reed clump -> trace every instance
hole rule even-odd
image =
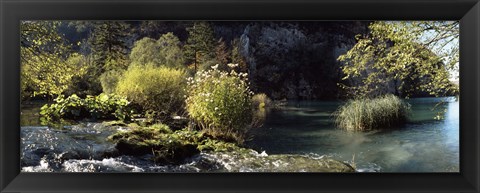
[[[348,101],[345,105],[341,106],[335,113],[335,120],[337,127],[351,131],[366,131],[380,129],[386,129],[404,124],[406,122],[410,106],[410,105],[398,97],[390,94],[379,97],[370,99],[371,98],[356,99]]]

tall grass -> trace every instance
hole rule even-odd
[[[386,95],[381,97],[370,99],[357,99],[348,101],[345,105],[341,106],[335,113],[336,118],[335,121],[338,127],[344,129],[352,131],[365,131],[379,129],[383,129],[404,124],[406,121],[410,105],[394,95]]]
[[[254,108],[258,108],[261,109],[265,107],[268,107],[272,105],[272,101],[267,95],[263,93],[258,93],[260,94],[255,94],[252,98],[252,103]]]

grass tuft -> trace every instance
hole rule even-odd
[[[348,101],[345,105],[341,106],[335,113],[336,119],[335,118],[336,125],[340,128],[351,131],[366,131],[380,129],[385,129],[401,125],[406,122],[409,109],[410,109],[410,105],[398,97],[393,95],[386,95],[381,97],[370,99],[357,99]]]

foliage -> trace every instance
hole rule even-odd
[[[243,57],[240,51],[240,41],[237,37],[237,39],[232,40],[231,61],[232,63],[239,64],[240,73],[241,72],[247,72],[248,70],[248,66],[245,60],[245,59],[244,55]]]
[[[162,65],[173,68],[183,67],[185,60],[181,43],[177,37],[170,32],[163,35],[157,40],[146,37],[135,42],[130,55],[130,59],[133,65],[140,65],[151,64],[156,66],[160,66]]]
[[[194,78],[188,78],[188,95],[186,101],[187,110],[191,118],[206,132],[216,138],[220,138],[228,140],[234,140],[239,143],[242,143],[247,129],[252,120],[252,107],[251,99],[252,93],[249,88],[246,73],[237,73],[234,71],[228,72],[218,71],[218,64],[207,71],[199,71]],[[237,66],[233,64],[228,65],[232,67]]]
[[[97,67],[93,60],[93,57],[90,53],[89,55],[81,55],[80,67],[77,75],[72,78],[72,83],[68,89],[64,93],[64,95],[70,95],[75,94],[81,97],[85,97],[88,95],[98,95],[102,93],[102,88],[100,80],[101,75],[97,74],[98,66]]]
[[[155,111],[161,114],[161,118],[167,118],[174,114],[181,114],[184,106],[184,102],[183,98],[185,94],[186,78],[186,74],[184,70],[178,69],[173,69],[165,67],[157,67],[149,65],[144,66],[132,66],[126,71],[120,81],[119,81],[115,92],[119,95],[125,96],[128,99],[134,103],[140,105],[144,111],[149,111],[147,110]]]
[[[62,94],[55,99],[54,98],[55,103],[44,105],[41,109],[40,113],[43,120],[48,122],[61,119],[71,119],[75,120],[83,118],[104,119],[117,119],[126,121],[130,120],[132,112],[128,101],[124,98],[119,96],[113,95],[101,94],[97,96],[88,96],[84,99],[81,98],[74,94],[66,98]]]
[[[417,90],[424,91],[431,95],[439,96],[443,96],[451,92],[452,86],[448,79],[449,75],[441,58],[436,55],[428,49],[415,41],[416,36],[405,28],[386,22],[374,22],[369,27],[370,33],[364,36],[360,35],[356,36],[358,41],[346,54],[340,56],[338,60],[345,63],[341,68],[345,76],[343,79],[349,79],[351,86],[343,86],[354,96],[380,96],[389,93],[394,93],[408,97]],[[412,80],[416,83],[415,87],[405,88],[407,82]]]
[[[27,97],[40,95],[47,96],[55,96],[64,92],[72,83],[71,79],[76,76],[80,76],[85,72],[81,65],[81,56],[77,54],[72,54],[70,47],[66,42],[63,35],[59,33],[57,29],[61,22],[45,21],[25,21],[20,24],[21,33],[20,38],[21,48],[20,46],[21,64],[21,85],[22,97]]]
[[[436,54],[445,59],[446,67],[450,70],[458,70],[459,56],[459,35],[460,27],[459,29],[460,21],[402,21],[393,23],[399,27],[407,28],[412,33],[416,35],[416,40],[426,47],[433,51]]]
[[[128,65],[127,58],[127,53],[128,49],[127,43],[127,39],[130,34],[129,30],[130,26],[126,22],[122,21],[96,21],[91,24],[93,28],[88,41],[91,52],[93,56],[93,62],[97,68],[94,72],[96,77],[104,72],[110,70],[126,69]]]
[[[115,91],[115,89],[119,80],[122,76],[124,71],[122,70],[111,70],[103,73],[99,78],[102,88],[104,93],[109,94],[114,93]]]
[[[335,114],[336,118],[335,122],[340,128],[352,131],[365,131],[377,129],[384,129],[402,124],[406,121],[410,106],[399,98],[390,94],[381,97],[370,99],[357,99],[348,101],[347,103],[339,108]]]
[[[215,58],[215,42],[214,33],[212,28],[208,22],[194,22],[193,26],[188,28],[187,29],[189,36],[186,43],[185,48],[185,55],[188,62],[194,63],[195,73],[196,73],[198,68],[198,64],[207,62]]]

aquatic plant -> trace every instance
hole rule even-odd
[[[364,131],[378,129],[383,129],[400,125],[406,122],[410,105],[396,96],[390,94],[376,98],[368,98],[351,100],[339,108],[335,113],[336,118],[335,121],[338,127],[344,129],[352,131]]]
[[[233,70],[228,72],[218,70],[218,64],[205,71],[199,71],[194,78],[188,78],[188,83],[186,101],[186,108],[189,115],[199,127],[212,137],[229,141],[234,141],[240,144],[243,143],[246,131],[252,121],[252,108],[251,97],[254,93],[250,91],[247,75],[246,73],[238,73]],[[237,65],[227,65],[233,68]]]
[[[55,99],[53,104],[47,104],[42,107],[40,111],[41,118],[43,122],[48,122],[61,119],[72,119],[74,120],[86,118],[101,119],[116,119],[124,121],[127,121],[131,119],[132,109],[129,104],[129,101],[120,96],[112,94],[101,94],[97,96],[88,96],[84,99],[81,98],[74,94],[66,98],[62,94]]]
[[[261,93],[253,95],[252,99],[252,103],[255,109],[256,108],[263,108],[272,106],[272,100],[264,93]]]

